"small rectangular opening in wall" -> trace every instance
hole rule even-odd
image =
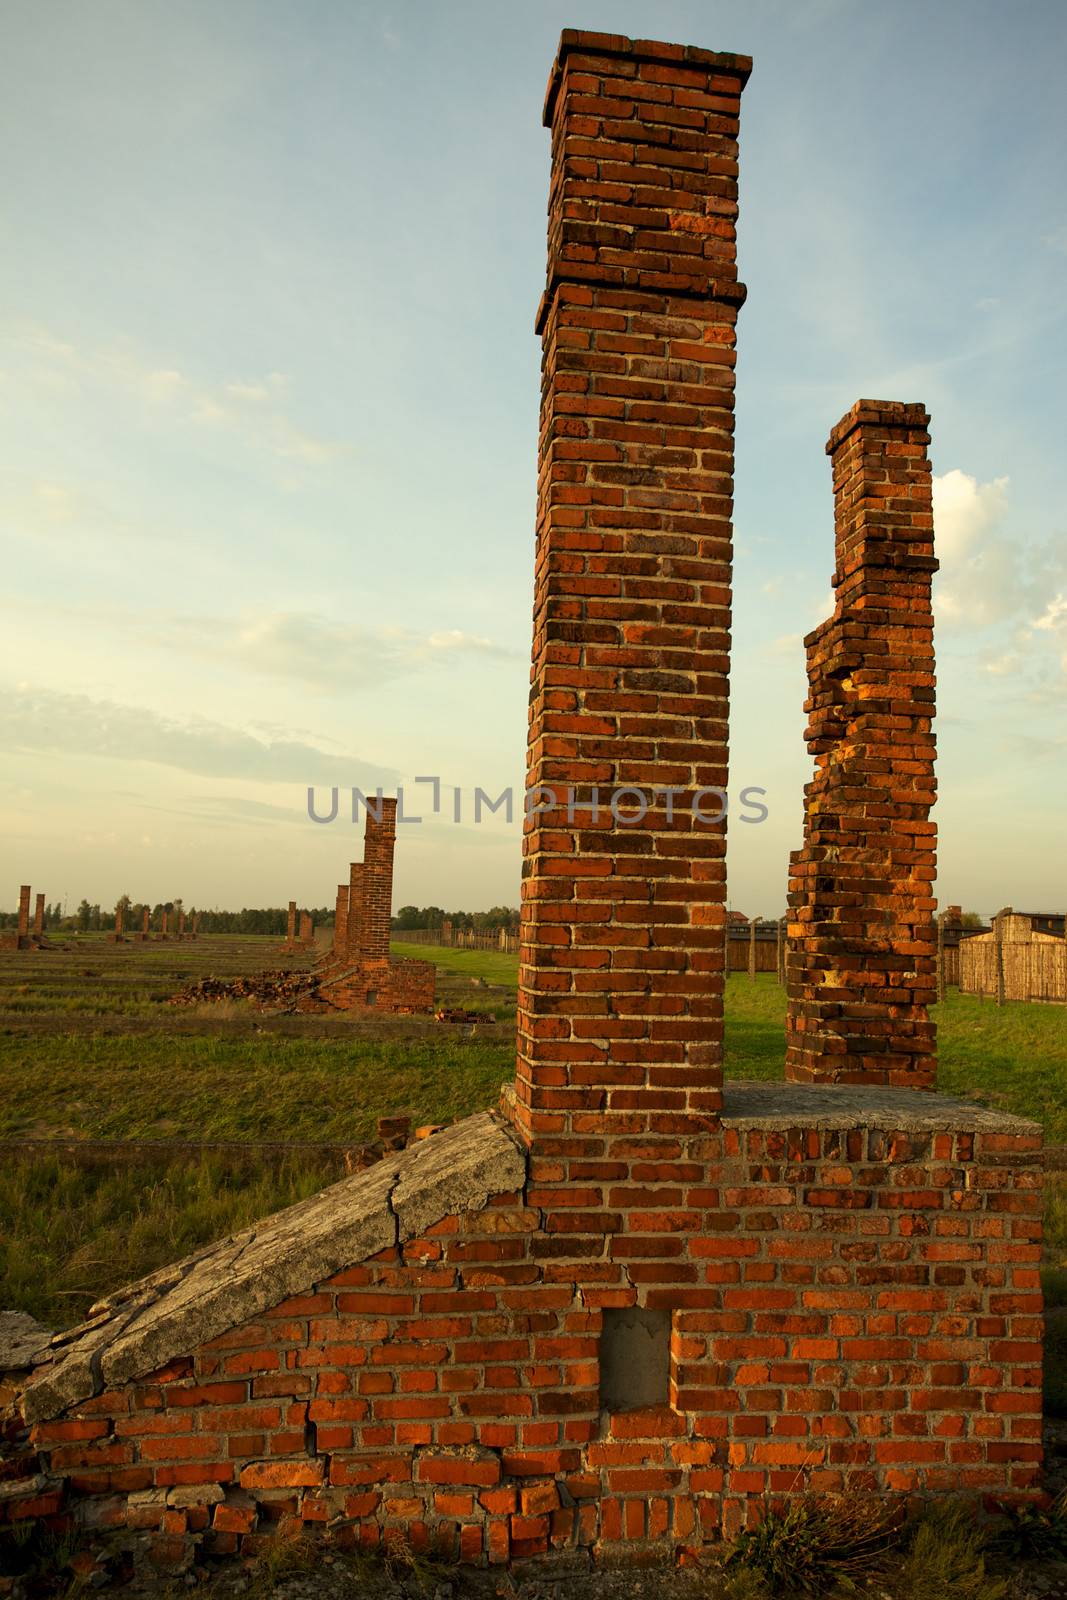
[[[671,1314],[669,1310],[653,1310],[631,1307],[604,1310],[600,1347],[600,1403],[602,1409],[614,1412],[668,1405],[669,1399]]]
[[[376,991],[371,990],[366,992],[365,1004],[369,1007],[375,1005],[377,999],[377,995]]]

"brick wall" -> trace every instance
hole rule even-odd
[[[436,969],[433,963],[425,961],[387,959],[361,962],[356,968],[346,968],[343,974],[335,979],[322,980],[320,991],[331,1004],[342,1009],[373,1009],[400,1012],[420,1012],[433,1010],[435,997]]]
[[[809,685],[807,744],[816,761],[815,777],[805,789],[804,846],[790,858],[787,1075],[795,1079],[932,1087],[935,1074],[935,1026],[927,1014],[936,989],[936,933],[933,925],[936,827],[929,814],[934,801],[934,671],[931,581],[934,570],[928,416],[923,406],[860,400],[832,432],[827,448],[833,464],[836,540],[834,615],[806,638]]]
[[[599,1332],[618,1291],[553,1258],[553,1211],[510,1192],[475,1212],[449,1216],[410,1243],[340,1272],[144,1378],[76,1407],[32,1434],[47,1468],[68,1478],[72,1495],[98,1497],[89,1518],[104,1528],[144,1530],[162,1559],[254,1549],[267,1537],[305,1522],[367,1547],[396,1536],[415,1549],[493,1563],[560,1548],[664,1543],[690,1548],[751,1518],[765,1493],[852,1488],[1026,1496],[1035,1483],[1040,1455],[1040,1167],[1034,1135],[904,1129],[792,1125],[788,1107],[730,1121],[675,1171],[674,1238],[689,1267],[688,1288],[671,1296],[670,1404],[605,1415],[598,1394]],[[578,1224],[593,1257],[603,1248],[596,1218]],[[624,1180],[611,1197],[620,1216],[633,1205]]]

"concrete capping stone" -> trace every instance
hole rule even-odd
[[[48,1357],[48,1349],[54,1333],[40,1324],[29,1314],[16,1310],[0,1311],[0,1373],[30,1368]]]
[[[727,1080],[721,1117],[723,1126],[740,1129],[816,1128],[825,1130],[867,1128],[904,1132],[984,1132],[1040,1138],[1041,1126],[1032,1120],[991,1110],[971,1102],[924,1090],[876,1086],[808,1084],[799,1082]]]
[[[145,1375],[347,1268],[422,1233],[450,1213],[481,1209],[492,1194],[514,1192],[526,1182],[526,1156],[495,1114],[487,1112],[469,1118],[242,1231],[99,1302],[87,1322],[50,1340],[53,1359],[26,1387],[22,1409],[28,1423],[51,1419],[88,1397]]]

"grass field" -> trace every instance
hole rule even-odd
[[[8,955],[0,965],[0,1140],[161,1140],[149,1161],[74,1160],[42,1143],[0,1150],[0,1307],[19,1306],[58,1326],[78,1319],[95,1296],[336,1179],[341,1159],[319,1152],[240,1149],[194,1156],[166,1146],[183,1140],[355,1144],[373,1137],[378,1116],[400,1112],[420,1122],[448,1121],[497,1102],[500,1084],[513,1074],[516,956],[395,944],[394,953],[437,962],[441,1003],[484,1013],[486,1021],[456,1028],[413,1017],[367,1022],[339,1015],[264,1014],[245,1002],[176,1010],[165,1002],[182,983],[208,972],[226,976],[279,964],[278,940],[207,938],[188,944],[113,945],[91,937],[45,954]],[[1067,1016],[1059,1007],[984,1004],[953,993],[938,1013],[942,1089],[1040,1119],[1050,1143],[1067,1142],[1065,1095]],[[727,984],[726,1076],[772,1078],[782,1075],[785,998],[772,976],[736,975]],[[1048,1210],[1050,1262],[1067,1257],[1067,1189],[1051,1185]]]

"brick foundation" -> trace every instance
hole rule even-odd
[[[645,1182],[670,1158],[675,1180],[670,1231],[656,1215],[634,1220],[632,1261],[667,1263],[672,1285],[646,1288],[644,1301],[670,1311],[669,1395],[663,1406],[613,1413],[601,1410],[597,1370],[603,1316],[628,1290],[558,1259],[558,1214],[518,1192],[496,1194],[483,1209],[446,1216],[411,1240],[317,1283],[152,1372],[34,1426],[38,1465],[63,1480],[70,1502],[93,1496],[90,1523],[141,1536],[166,1560],[256,1548],[265,1536],[308,1522],[370,1547],[401,1533],[414,1548],[491,1564],[559,1548],[664,1545],[689,1549],[749,1521],[764,1494],[811,1490],[964,1491],[1010,1499],[1033,1491],[1040,1460],[1039,1134],[986,1113],[938,1101],[918,1120],[909,1097],[880,1102],[876,1090],[836,1114],[826,1091],[764,1084],[729,1088],[719,1132],[650,1153]],[[630,1181],[606,1191],[620,1218],[634,1205]],[[590,1256],[603,1253],[597,1220],[585,1221]]]
[[[862,400],[834,428],[827,446],[833,465],[836,535],[835,612],[806,639],[809,684],[807,744],[817,763],[814,779],[806,788],[804,846],[791,856],[786,1075],[794,1079],[932,1087],[935,1075],[935,1028],[927,1009],[936,997],[936,936],[932,887],[936,871],[936,828],[929,815],[935,798],[933,717],[935,692],[931,582],[935,569],[927,413],[922,406]]]

